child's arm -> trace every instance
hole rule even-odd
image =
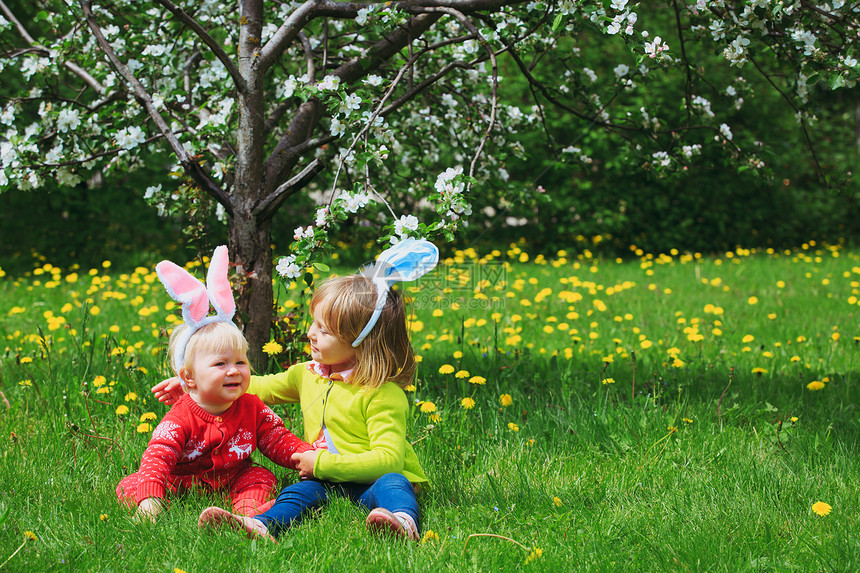
[[[303,441],[285,428],[284,421],[268,407],[258,401],[259,406],[257,418],[258,422],[257,436],[258,448],[265,456],[278,464],[296,470],[296,464],[292,459],[294,454],[304,452],[312,449],[311,445]]]
[[[387,384],[375,391],[367,407],[365,422],[367,426],[368,444],[368,451],[354,454],[332,454],[327,451],[320,452],[313,467],[313,475],[318,479],[326,481],[365,483],[370,483],[387,473],[403,471],[406,454],[406,415],[408,411],[407,398],[401,389],[392,384]]]
[[[181,425],[168,414],[154,430],[151,439],[143,455],[139,469],[140,481],[136,494],[138,506],[137,517],[153,520],[161,509],[159,500],[165,497],[168,477],[175,468],[186,441],[187,437]],[[153,508],[154,503],[159,505],[158,509]]]
[[[179,377],[171,377],[160,382],[153,387],[151,389],[156,399],[168,405],[172,405],[178,401],[185,392],[181,385],[181,381]]]
[[[287,371],[275,374],[251,377],[251,382],[247,393],[256,395],[267,405],[274,405],[299,402],[300,398],[299,391],[304,364],[292,365]]]

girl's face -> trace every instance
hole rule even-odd
[[[332,372],[341,372],[354,367],[356,353],[352,346],[343,342],[335,336],[321,319],[315,318],[308,332],[312,358],[321,364],[330,366]]]
[[[238,350],[229,349],[219,352],[204,349],[200,349],[196,354],[192,362],[192,367],[190,371],[182,371],[183,377],[190,390],[190,394],[197,404],[209,413],[218,414],[227,410],[232,404],[236,400],[247,391],[250,381],[250,367],[245,353]]]

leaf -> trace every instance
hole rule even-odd
[[[327,265],[323,263],[315,262],[317,263],[313,263],[313,267],[318,270],[322,272],[329,272],[331,268]]]
[[[559,13],[560,14],[557,14],[553,22],[552,29],[553,32],[557,30],[561,25],[563,20],[563,15]]]
[[[829,79],[828,84],[831,90],[836,90],[844,85],[844,78],[841,74],[832,77]]]

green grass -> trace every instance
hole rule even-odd
[[[0,280],[0,332],[6,343],[0,361],[0,388],[10,405],[0,404],[0,562],[5,570],[279,570],[336,571],[489,570],[848,571],[860,569],[860,543],[849,528],[859,520],[858,387],[860,252],[810,245],[789,253],[738,252],[718,257],[645,255],[623,262],[564,254],[528,260],[516,245],[490,256],[460,251],[414,290],[414,346],[422,358],[416,383],[411,438],[433,485],[419,496],[424,530],[435,533],[419,544],[374,538],[364,529],[362,511],[340,499],[282,537],[278,545],[249,541],[233,531],[198,533],[195,520],[201,509],[223,499],[195,493],[174,500],[156,524],[137,524],[113,495],[117,481],[137,467],[148,437],[140,417],[151,412],[158,420],[167,410],[149,397],[148,388],[166,375],[163,348],[167,297],[149,269],[112,274],[109,269],[62,271],[50,268]],[[833,506],[830,515],[818,516],[811,510],[817,500]],[[298,428],[296,407],[280,411]],[[295,289],[281,293],[281,302],[298,298]],[[824,381],[823,390],[808,390],[811,381]],[[476,403],[470,410],[460,406],[466,396]],[[483,385],[468,382],[476,374],[487,379]]]

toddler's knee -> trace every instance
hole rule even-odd
[[[412,485],[406,477],[399,473],[392,472],[381,476],[377,481],[380,485],[384,485],[389,488],[413,489]]]

